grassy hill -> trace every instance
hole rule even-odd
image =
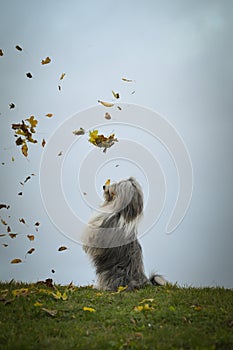
[[[132,292],[120,290],[116,293],[98,291],[89,286],[85,287],[63,286],[53,286],[51,279],[35,284],[0,283],[0,349],[20,349],[24,350],[31,349],[67,350],[72,349],[180,349],[233,349],[233,290],[228,290],[221,288],[180,288],[176,286],[157,287],[150,287]]]

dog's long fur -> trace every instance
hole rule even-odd
[[[138,223],[142,216],[143,210],[143,194],[140,185],[134,178],[130,178],[111,185],[107,185],[103,186],[105,199],[100,212],[95,214],[90,220],[84,233],[83,238],[84,250],[90,257],[95,267],[98,280],[98,288],[104,290],[117,290],[119,286],[128,286],[128,290],[143,287],[146,285],[164,285],[166,282],[161,275],[153,275],[149,278],[146,277],[144,270],[142,251],[140,244],[137,238],[137,229]]]

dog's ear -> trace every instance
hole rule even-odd
[[[141,215],[143,210],[143,194],[140,186],[137,181],[133,178],[129,178],[128,180],[120,182],[117,187],[116,190],[116,200],[117,210],[124,218],[128,223]]]

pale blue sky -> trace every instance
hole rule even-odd
[[[184,220],[173,234],[166,236],[164,228],[170,208],[165,207],[164,215],[154,231],[144,236],[141,241],[145,258],[146,273],[156,270],[165,275],[170,281],[185,285],[217,285],[233,287],[232,269],[233,265],[232,201],[233,195],[232,179],[233,79],[232,61],[233,1],[188,1],[182,0],[152,1],[120,1],[116,2],[102,1],[1,1],[0,26],[0,47],[5,54],[0,59],[0,113],[1,130],[0,147],[1,167],[0,171],[1,189],[0,202],[11,205],[10,211],[0,210],[0,216],[10,224],[12,230],[21,233],[16,239],[0,237],[0,280],[35,280],[51,277],[58,283],[68,283],[72,280],[77,284],[93,283],[94,272],[81,247],[59,233],[48,218],[41,200],[39,188],[39,166],[43,148],[36,144],[30,147],[28,160],[23,157],[15,146],[11,125],[34,114],[39,121],[37,138],[41,141],[44,137],[47,141],[56,128],[68,117],[97,104],[97,99],[112,100],[111,90],[119,91],[122,97],[121,102],[137,104],[158,111],[173,125],[185,141],[192,160],[195,179],[193,196],[190,208]],[[22,187],[19,182],[32,173],[37,174]],[[16,256],[26,262],[16,266],[9,263]],[[40,61],[48,56],[53,60],[48,66],[41,66]],[[61,83],[62,91],[57,88],[59,77],[64,71],[67,75]],[[131,84],[124,84],[121,79],[125,76],[136,81]],[[32,247],[37,250],[24,260],[25,252]],[[70,249],[58,254],[57,248],[62,244]],[[35,242],[29,242],[25,235],[35,233]],[[33,225],[37,221],[42,223],[36,233]],[[126,173],[119,168],[117,177],[124,177]],[[18,219],[23,217],[29,226],[19,223]],[[25,77],[26,72],[32,72],[33,80]],[[23,47],[23,52],[16,51],[15,44]],[[8,105],[14,102],[17,108],[10,110]],[[48,113],[55,114],[51,119],[44,116]],[[6,229],[2,224],[1,233],[5,233]],[[22,198],[16,194],[22,190]]]

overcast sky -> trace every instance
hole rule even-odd
[[[120,102],[138,105],[159,112],[175,128],[186,144],[192,161],[194,174],[194,189],[190,207],[183,221],[171,235],[165,234],[165,227],[172,208],[169,201],[165,205],[163,214],[155,227],[140,239],[143,249],[146,272],[159,271],[170,281],[181,285],[233,287],[233,235],[232,228],[233,168],[232,163],[233,99],[233,50],[232,45],[233,23],[233,1],[194,1],[178,0],[156,1],[59,1],[9,1],[1,1],[0,26],[0,48],[4,52],[0,59],[0,134],[0,157],[1,203],[9,204],[11,209],[1,209],[0,216],[18,236],[14,239],[7,236],[0,237],[0,280],[38,281],[49,277],[62,284],[72,281],[78,285],[93,283],[95,275],[87,257],[80,246],[60,233],[50,220],[42,203],[39,184],[39,170],[43,150],[41,143],[43,138],[48,142],[55,130],[72,115],[96,105],[98,100],[113,101],[112,90],[120,92]],[[27,160],[15,144],[14,133],[10,126],[32,115],[38,120],[36,136],[38,144],[29,146],[29,155]],[[104,178],[124,178],[131,171],[140,178],[147,202],[150,196],[143,171],[130,167],[129,161],[116,168],[115,176],[107,165],[94,176],[85,164],[87,182],[96,180],[96,192],[101,203],[101,183]],[[71,207],[77,207],[71,186],[77,173],[78,152],[85,155],[93,147],[86,142],[86,146],[75,144],[66,159],[64,174],[64,189]],[[167,157],[159,144],[128,127],[124,129],[108,129],[134,141],[140,141],[162,163]],[[164,161],[164,171],[168,178],[168,197],[172,200],[177,188],[176,174],[169,161]],[[14,258],[22,259],[23,263],[15,265],[9,263]],[[48,55],[52,61],[47,65],[40,64]],[[22,187],[22,183],[31,173],[35,174]],[[132,79],[133,83],[123,83],[122,77]],[[31,255],[24,256],[31,247],[36,249]],[[35,235],[35,240],[30,243],[27,234]],[[89,209],[82,212],[86,220],[90,213]],[[57,252],[60,246],[68,247],[67,251]],[[8,227],[0,223],[2,235]],[[58,81],[62,73],[66,73],[65,79]],[[22,47],[23,51],[16,51],[15,45]],[[15,103],[15,108],[9,109],[9,103]],[[34,222],[40,222],[37,233]],[[26,224],[20,223],[19,218],[25,218]],[[52,118],[45,117],[47,113],[53,113]],[[32,75],[31,79],[25,76],[29,71]]]

